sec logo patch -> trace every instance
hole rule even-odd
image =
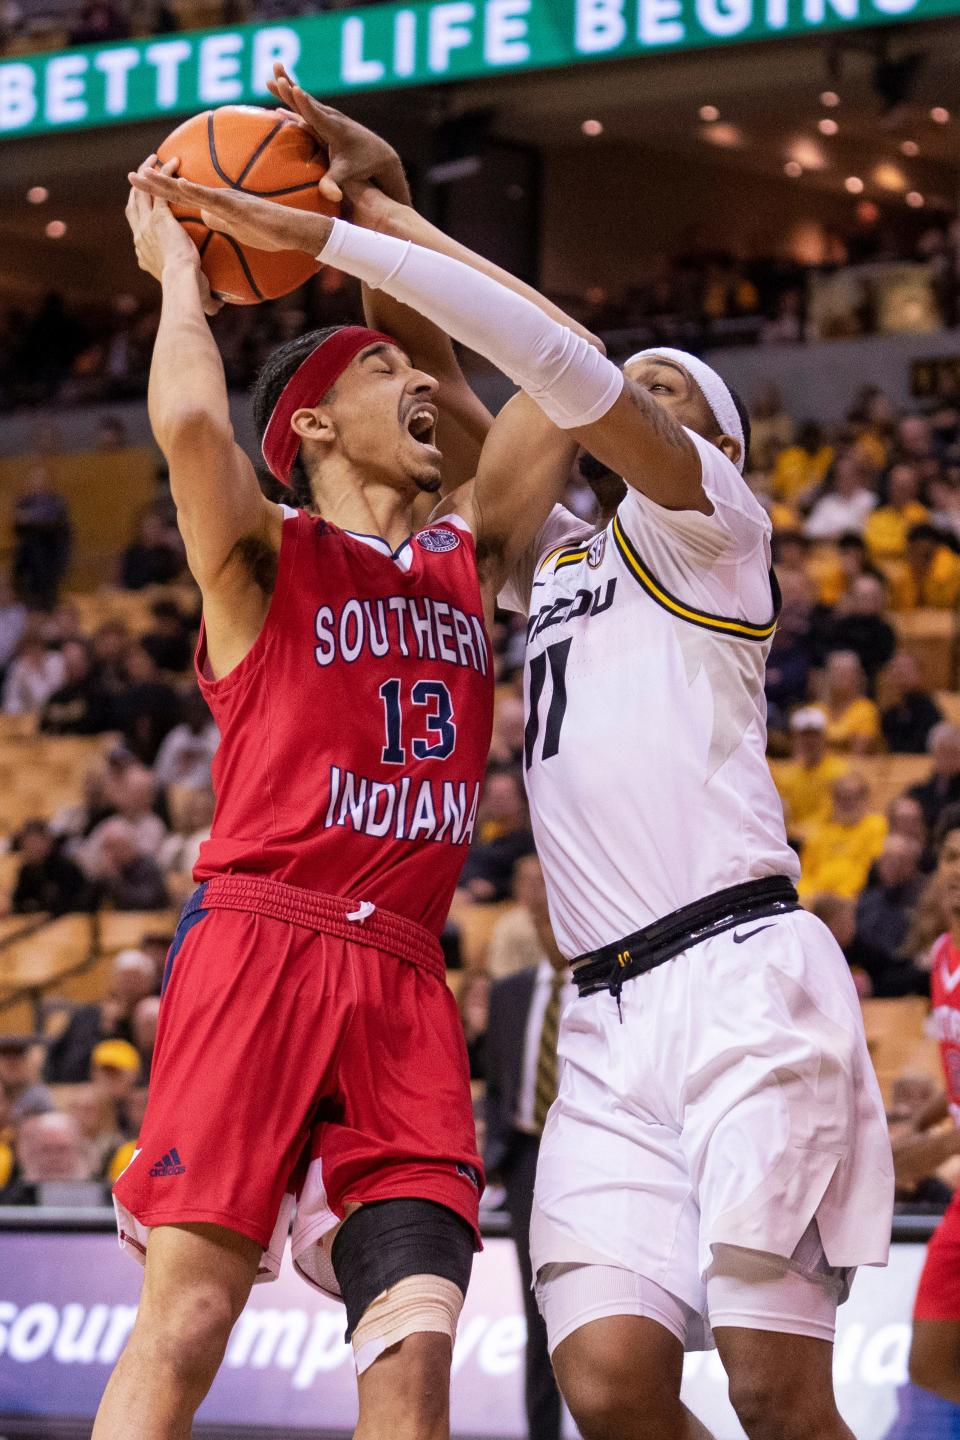
[[[417,543],[428,552],[437,553],[452,551],[460,545],[460,537],[451,529],[436,527],[432,527],[419,532],[416,536]]]
[[[589,566],[593,568],[598,568],[602,563],[605,551],[606,539],[606,531],[603,531],[596,536],[589,548],[587,558]]]

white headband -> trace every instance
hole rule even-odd
[[[746,444],[743,426],[730,390],[719,374],[699,358],[682,350],[666,347],[652,347],[636,353],[625,362],[624,369],[635,360],[659,356],[682,365],[690,374],[699,387],[723,433],[737,440],[740,445],[740,456],[736,463],[738,470],[743,473],[746,454]]]

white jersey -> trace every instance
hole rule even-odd
[[[714,513],[667,510],[631,487],[609,527],[598,533],[557,506],[502,593],[501,604],[528,615],[524,686],[527,718],[524,763],[534,834],[544,871],[556,943],[569,958],[620,938],[679,908],[731,885],[770,875],[799,876],[798,858],[787,842],[782,809],[766,760],[765,665],[778,610],[771,574],[769,519],[732,463],[714,446],[688,431],[701,457],[704,488]]]

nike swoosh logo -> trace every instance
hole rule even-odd
[[[753,930],[743,934],[734,933],[733,940],[735,944],[741,944],[743,943],[762,931],[772,927],[772,924],[767,924],[756,928]]]

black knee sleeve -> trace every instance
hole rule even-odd
[[[465,1296],[471,1273],[474,1249],[474,1233],[464,1220],[441,1204],[419,1199],[393,1199],[363,1205],[342,1223],[330,1250],[333,1267],[347,1311],[347,1340],[371,1303],[388,1288],[415,1274],[437,1275],[455,1284]]]

